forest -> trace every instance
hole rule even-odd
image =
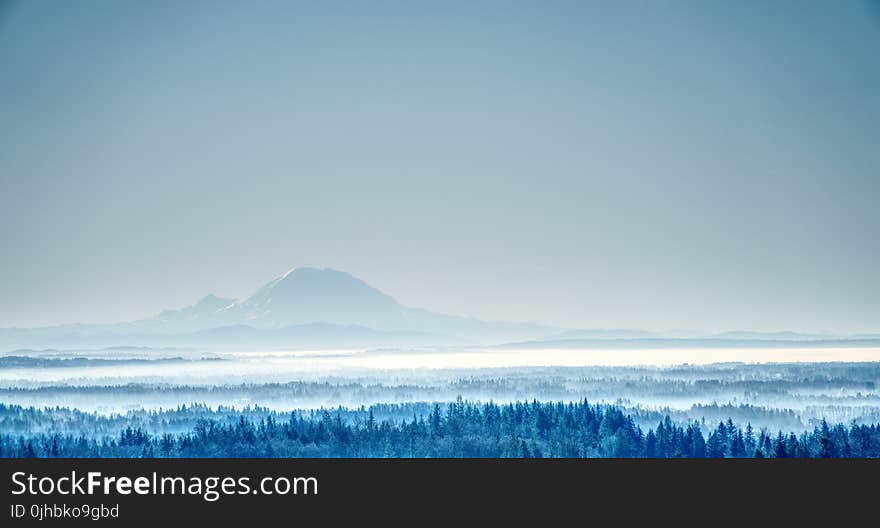
[[[584,400],[621,406],[645,431],[668,414],[675,422],[715,422],[730,418],[737,423],[752,423],[754,427],[799,432],[813,429],[825,419],[832,423],[880,424],[880,363],[743,364],[681,365],[668,367],[642,366],[535,367],[430,369],[343,369],[305,370],[302,360],[273,358],[250,361],[242,359],[183,361],[174,359],[143,361],[125,357],[125,365],[104,366],[105,357],[89,359],[86,367],[74,366],[85,360],[51,358],[64,367],[0,368],[0,402],[38,408],[62,406],[108,415],[160,409],[168,410],[197,403],[216,409],[228,407],[264,407],[279,411],[344,407],[352,409],[382,403],[448,402],[460,397],[471,402],[559,401],[574,402]],[[158,432],[186,432],[193,424],[175,420],[175,428]],[[131,414],[132,426],[136,426],[147,414]],[[329,360],[313,358],[310,364]]]
[[[406,368],[406,359],[436,360],[448,351],[342,353],[330,350],[304,354],[271,353],[208,355],[180,350],[112,349],[92,351],[19,351],[0,360],[0,457],[653,457],[880,457],[880,362],[747,363],[737,362],[704,364]],[[380,353],[402,360],[373,366]]]
[[[620,406],[580,402],[513,402],[504,404],[468,402],[460,399],[446,404],[385,404],[353,409],[338,408],[282,413],[261,408],[212,410],[203,406],[181,407],[169,412],[142,412],[140,423],[131,416],[103,416],[59,407],[38,409],[0,403],[0,457],[30,458],[75,457],[344,457],[463,458],[469,457],[568,458],[851,458],[880,456],[880,427],[876,424],[830,424],[825,421],[806,432],[757,430],[747,423],[744,428],[729,419],[714,426],[700,422],[676,423],[667,415],[645,431]],[[176,422],[194,421],[195,425],[186,432],[150,432],[158,425],[168,426]],[[42,424],[45,432],[27,432],[32,424]],[[64,431],[94,431],[92,435]]]

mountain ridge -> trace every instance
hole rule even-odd
[[[386,335],[407,336],[435,336],[438,343],[486,343],[550,337],[564,329],[528,323],[493,322],[433,312],[425,309],[408,307],[351,274],[329,268],[298,267],[271,280],[244,299],[237,300],[209,294],[191,305],[176,309],[164,309],[155,317],[129,322],[91,325],[87,324],[67,325],[29,329],[0,329],[0,346],[7,349],[59,346],[86,342],[104,344],[141,344],[166,341],[155,336],[188,334],[227,327],[246,326],[263,332],[298,326],[327,324],[339,330],[349,326],[363,327]],[[414,344],[425,344],[422,338],[414,340]],[[143,342],[132,341],[135,336],[140,336]],[[406,345],[406,339],[396,340]]]
[[[298,267],[272,279],[248,296],[239,300],[208,294],[187,307],[163,310],[152,318],[109,324],[73,324],[34,328],[0,328],[0,350],[81,346],[164,346],[173,345],[222,347],[232,341],[240,345],[277,346],[353,345],[360,339],[363,346],[384,345],[415,346],[461,344],[534,346],[534,341],[569,346],[578,343],[587,344],[595,341],[684,342],[671,336],[639,329],[621,328],[569,329],[530,323],[488,321],[405,306],[392,297],[351,274],[330,268]],[[686,338],[721,343],[727,341],[760,343],[771,341],[779,342],[840,340],[846,336],[814,333],[733,331],[714,334],[697,334]]]

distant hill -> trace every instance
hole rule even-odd
[[[562,332],[558,335],[552,338],[558,340],[577,339],[642,339],[663,337],[655,333],[638,329],[586,329],[582,330],[570,330]]]
[[[319,349],[334,348],[356,348],[396,346],[459,345],[461,340],[447,336],[427,333],[409,332],[384,332],[358,325],[341,325],[325,323],[311,323],[303,325],[296,325],[275,329],[257,329],[244,325],[216,328],[185,335],[166,336],[171,342],[186,345],[203,347],[208,346],[219,349],[229,348],[238,349],[245,347],[259,347],[263,349],[292,348],[300,349],[307,348]]]
[[[497,345],[498,349],[531,349],[535,350],[566,349],[646,349],[722,348],[815,348],[880,347],[880,339],[841,339],[837,338],[821,340],[745,339],[698,338],[648,338],[644,339],[555,339],[514,342]]]
[[[788,331],[778,332],[731,331],[708,336],[709,338],[720,339],[759,340],[821,340],[838,339],[843,336],[827,333],[801,333]]]
[[[165,332],[183,332],[207,326],[215,326],[222,323],[224,318],[223,311],[236,303],[234,299],[224,298],[209,294],[193,305],[175,310],[164,310],[151,321],[142,321],[140,327],[148,327],[153,326]]]
[[[136,358],[126,359],[100,359],[79,357],[59,358],[38,358],[23,356],[1,356],[0,361],[0,369],[7,368],[65,368],[99,366],[116,366],[120,367],[131,365],[153,365],[171,363],[184,363],[190,361],[179,357],[151,359]],[[206,361],[219,361],[217,358],[206,359]]]

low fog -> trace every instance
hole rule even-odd
[[[638,421],[649,422],[667,415],[679,423],[695,421],[708,424],[727,419],[773,430],[797,431],[811,428],[823,419],[839,424],[880,422],[880,363],[864,361],[877,353],[877,349],[851,348],[840,349],[807,347],[736,350],[691,348],[678,350],[551,350],[456,349],[299,351],[289,352],[211,353],[206,351],[129,349],[23,352],[0,358],[0,402],[38,409],[65,407],[109,417],[130,414],[130,418],[196,404],[214,412],[284,412],[339,408],[356,409],[377,404],[444,403],[461,399],[472,402],[546,401],[606,403],[621,406]],[[13,433],[9,422],[0,422],[2,432]],[[779,357],[797,357],[800,361],[773,361]],[[16,425],[16,432],[28,432],[29,426]],[[653,354],[656,364],[647,364]]]

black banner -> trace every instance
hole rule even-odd
[[[665,518],[711,521],[712,516],[728,517],[746,515],[766,521],[769,515],[781,521],[858,518],[872,513],[877,498],[873,482],[880,473],[880,460],[625,460],[375,459],[193,459],[182,460],[80,459],[24,460],[0,460],[3,483],[2,526],[30,523],[173,523],[233,525],[256,521],[315,522],[330,523],[360,521],[367,524],[412,525],[430,520],[461,524],[579,519],[590,524],[612,515],[622,521],[659,522]]]

